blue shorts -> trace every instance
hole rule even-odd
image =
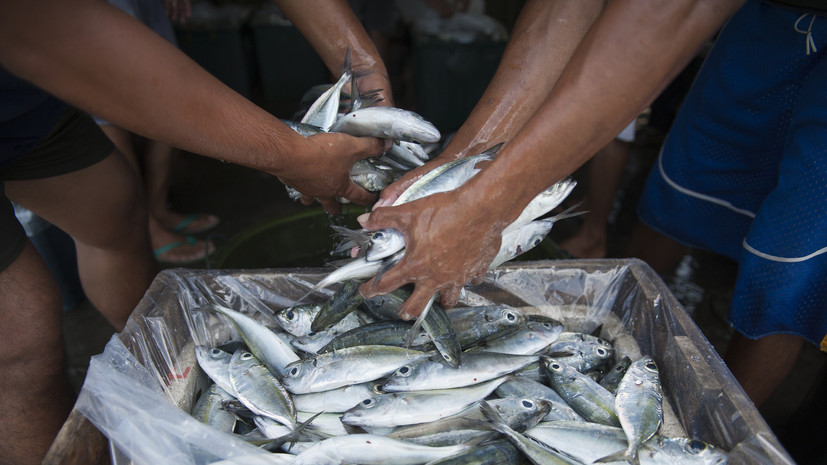
[[[728,318],[735,329],[751,339],[774,334],[796,334],[817,345],[827,336],[827,59],[827,17],[807,15],[750,0],[730,20],[721,33],[682,106],[647,182],[638,211],[641,220],[652,228],[687,245],[707,249],[739,261],[738,275]],[[817,50],[806,47],[810,36]]]

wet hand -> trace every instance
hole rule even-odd
[[[404,234],[406,241],[406,251],[401,260],[384,274],[374,278],[360,287],[362,295],[369,298],[390,292],[408,283],[414,284],[415,289],[399,310],[400,319],[414,319],[421,313],[429,299],[436,293],[440,292],[440,304],[449,309],[457,304],[462,286],[472,280],[477,281],[483,278],[500,247],[501,233],[505,226],[495,215],[487,214],[485,205],[463,198],[459,190],[429,196],[419,200],[394,207],[381,207],[358,219],[365,229],[395,228]]]
[[[309,204],[315,198],[329,214],[337,215],[342,211],[338,199],[343,198],[360,205],[371,205],[376,199],[376,194],[369,192],[355,184],[350,177],[350,169],[357,160],[371,157],[381,153],[384,145],[382,140],[374,138],[356,137],[335,133],[324,133],[305,138],[300,145],[300,151],[277,175],[283,183],[302,193],[302,203]]]

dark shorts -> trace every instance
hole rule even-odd
[[[827,17],[808,16],[755,1],[747,2],[722,31],[684,103],[646,185],[639,209],[641,220],[654,229],[688,245],[708,249],[738,261],[739,269],[728,318],[735,329],[752,339],[775,334],[797,334],[818,346],[827,333],[827,150],[827,93],[823,92],[827,76]],[[807,47],[806,29],[810,27],[819,51]]]
[[[15,216],[11,202],[5,195],[4,181],[15,181],[41,179],[69,173],[92,166],[105,158],[114,151],[114,146],[89,115],[72,107],[68,107],[50,133],[22,157],[0,169],[0,271],[4,270],[20,255],[26,242],[25,232]]]

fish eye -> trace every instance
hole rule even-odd
[[[297,367],[293,367],[289,372],[289,375],[293,376],[297,376],[299,372],[299,367],[295,366]]]
[[[453,361],[453,357],[449,354],[445,353],[447,354],[442,354],[443,358],[447,361],[449,362]]]
[[[316,335],[316,333],[314,332],[310,332],[306,335],[311,337]]]
[[[538,237],[532,241],[532,247],[536,247],[538,245],[542,242],[542,238]]]
[[[506,319],[508,319],[510,321],[515,321],[516,319],[516,315],[515,315],[511,312],[507,312],[506,315]]]
[[[521,402],[522,406],[526,408],[532,408],[534,407],[534,403],[531,401],[527,399],[523,399]]]
[[[404,377],[410,375],[411,371],[411,366],[409,365],[405,365],[397,370],[397,374]]]
[[[608,354],[606,350],[602,348],[597,348],[596,352],[600,357],[605,356]]]
[[[385,392],[383,388],[381,383],[374,383],[372,389],[375,393],[381,394]]]
[[[696,452],[700,452],[706,449],[707,445],[703,442],[698,440],[692,440],[688,442],[688,447],[691,451]]]
[[[221,350],[217,348],[213,348],[211,351],[211,354],[214,355],[220,355],[222,351]]]
[[[551,323],[545,322],[541,324],[543,325],[542,326],[547,329],[552,329],[552,327]]]
[[[285,315],[288,320],[293,320],[295,317],[295,313],[293,310],[289,310]]]
[[[619,372],[623,371],[623,368],[625,368],[621,365],[617,365],[615,368],[616,373],[617,372]]]
[[[650,361],[646,363],[645,362],[644,367],[648,370],[653,372],[657,372],[657,365],[652,361]]]
[[[376,404],[373,398],[368,398],[364,400],[361,403],[363,407],[368,408],[374,407]]]
[[[371,235],[371,239],[375,239],[380,240],[384,238],[384,233],[380,231],[376,232],[375,232]]]
[[[241,359],[246,360],[248,360],[252,358],[253,356],[251,353],[247,352],[246,352],[241,355]]]
[[[560,363],[556,362],[553,362],[549,364],[550,368],[554,370],[560,370],[562,369],[562,365]]]

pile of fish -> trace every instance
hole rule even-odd
[[[342,75],[334,85],[315,86],[306,94],[305,99],[315,98],[306,110],[299,110],[299,120],[283,120],[289,127],[306,137],[326,132],[338,132],[356,136],[367,136],[394,140],[391,148],[383,154],[356,162],[349,173],[354,182],[369,191],[378,192],[410,170],[427,162],[442,136],[437,128],[415,112],[388,106],[375,106],[382,99],[376,98],[380,90],[359,91],[357,79],[362,76],[351,68],[350,51],[348,50],[345,57]],[[295,201],[301,196],[298,192],[288,186],[288,192]],[[344,92],[345,84],[351,84],[350,94]]]
[[[663,400],[657,363],[650,356],[622,354],[631,352],[598,336],[567,330],[561,323],[527,309],[498,305],[464,307],[445,312],[450,324],[431,333],[415,330],[412,323],[397,319],[397,307],[407,298],[404,291],[366,300],[351,291],[358,283],[346,282],[327,301],[283,309],[273,315],[274,329],[246,315],[214,304],[211,308],[230,320],[243,340],[218,347],[196,347],[198,363],[214,384],[200,396],[191,414],[200,420],[269,450],[272,463],[311,464],[495,464],[686,463],[721,464],[727,461],[726,452],[698,440],[663,434],[664,410],[674,415]],[[437,339],[450,339],[458,351],[453,367],[436,349]]]

